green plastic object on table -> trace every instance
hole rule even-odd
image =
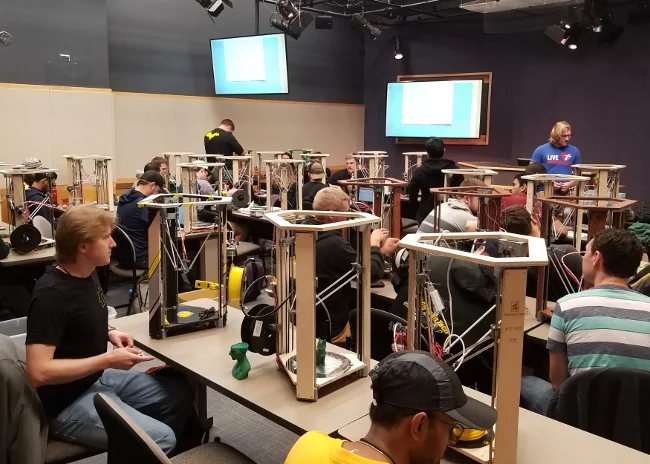
[[[316,354],[316,363],[317,371],[319,368],[323,369],[325,364],[326,348],[326,341],[319,338],[317,343]]]
[[[251,369],[251,365],[246,356],[249,347],[248,343],[242,342],[231,345],[229,354],[233,360],[237,361],[236,362],[232,369],[232,374],[235,379],[240,380],[247,378],[248,374]]]

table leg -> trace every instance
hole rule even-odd
[[[199,420],[201,421],[201,425],[207,430],[213,426],[213,417],[208,417],[207,404],[207,386],[201,383],[197,383],[195,387],[196,393]]]

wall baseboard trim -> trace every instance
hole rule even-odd
[[[0,88],[22,88],[34,90],[69,91],[82,91],[89,92],[110,93],[121,96],[131,96],[151,98],[168,98],[185,99],[208,100],[227,102],[254,103],[288,104],[313,105],[351,107],[366,107],[362,104],[325,102],[292,101],[288,100],[274,100],[239,98],[235,97],[231,98],[203,96],[179,95],[169,94],[159,94],[128,92],[114,91],[108,88],[79,87],[29,84],[11,83],[0,82]]]

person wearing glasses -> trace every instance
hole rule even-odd
[[[572,130],[570,124],[565,121],[559,121],[552,128],[548,142],[536,148],[531,158],[531,162],[543,165],[548,174],[564,174],[569,175],[573,174],[572,165],[581,163],[581,154],[579,149],[569,143],[572,137]],[[570,189],[574,184],[573,180],[566,182],[554,182],[554,193],[558,195],[567,195]]]
[[[322,432],[308,432],[299,439],[288,454],[285,464],[373,464],[378,462],[396,464],[435,464],[440,462],[448,444],[455,444],[465,429],[487,430],[495,424],[497,417],[497,410],[465,395],[459,379],[451,367],[434,355],[423,351],[401,351],[388,355],[370,373],[373,398],[369,415],[371,424],[368,433],[357,441],[346,441],[333,438]]]

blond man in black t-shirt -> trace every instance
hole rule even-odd
[[[56,237],[57,266],[49,269],[36,285],[28,311],[26,348],[27,360],[27,373],[30,383],[36,388],[50,421],[49,433],[63,440],[70,440],[97,448],[107,448],[106,432],[93,404],[93,396],[98,393],[106,394],[146,431],[168,455],[175,449],[177,435],[183,428],[192,408],[191,388],[184,382],[129,370],[138,363],[154,359],[134,347],[132,336],[109,327],[107,307],[95,267],[108,265],[115,243],[111,236],[115,223],[111,213],[90,205],[70,208],[60,219]],[[111,342],[116,348],[107,352],[107,341]]]

